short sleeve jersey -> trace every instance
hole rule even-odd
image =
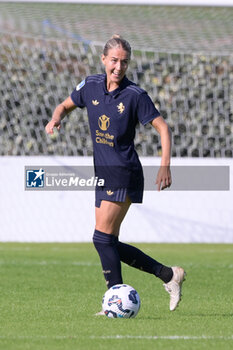
[[[106,74],[100,74],[87,77],[73,91],[71,95],[72,100],[76,106],[82,108],[87,107],[88,117],[93,145],[95,167],[101,166],[116,167],[129,171],[135,171],[141,167],[134,145],[135,131],[135,127],[139,121],[144,125],[160,115],[146,91],[140,88],[135,84],[124,77],[118,89],[108,93],[106,87]],[[122,169],[122,174],[118,174],[120,177],[127,176],[125,171]]]

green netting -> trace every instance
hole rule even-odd
[[[190,156],[233,157],[233,64],[232,41],[233,25],[231,8],[200,8],[178,7],[78,5],[50,4],[0,4],[0,139],[0,155],[31,155],[48,154],[71,155],[92,155],[92,149],[86,112],[80,110],[74,112],[65,120],[60,134],[50,138],[44,133],[44,126],[50,117],[55,106],[70,94],[74,86],[87,75],[104,72],[99,57],[104,42],[114,32],[121,32],[131,43],[134,49],[132,61],[128,73],[129,78],[145,88],[173,130],[173,156]],[[161,148],[158,135],[149,127],[138,127],[135,144],[140,155],[158,155]],[[200,34],[201,27],[207,30]],[[215,41],[211,27],[215,30]],[[181,40],[183,34],[187,40]],[[221,42],[221,35],[226,39]]]

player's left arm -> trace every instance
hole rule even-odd
[[[171,130],[165,120],[160,116],[159,116],[157,117],[151,121],[151,124],[156,130],[159,134],[161,139],[162,152],[161,165],[157,175],[156,182],[158,191],[162,190],[171,186],[172,181],[170,168],[171,148]]]

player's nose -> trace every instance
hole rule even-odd
[[[116,65],[116,70],[119,71],[121,70],[121,63],[119,60]]]

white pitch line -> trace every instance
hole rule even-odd
[[[0,265],[11,265],[24,266],[31,265],[29,266],[36,265],[42,266],[47,265],[51,265],[74,266],[86,266],[90,267],[94,266],[98,266],[101,264],[97,263],[88,262],[80,261],[72,261],[68,262],[60,261],[52,261],[54,260],[49,261],[41,260],[43,261],[23,260],[25,261],[11,260],[0,260]]]
[[[91,339],[104,339],[102,340],[114,339],[118,340],[125,339],[129,339],[148,340],[233,340],[233,335],[229,336],[204,336],[206,335],[198,336],[181,336],[177,335],[165,336],[146,336],[120,335],[116,335],[114,336],[91,336]]]
[[[6,336],[0,335],[0,339],[5,340],[26,340],[43,339],[47,340],[51,339],[56,340],[68,340],[73,339],[88,338],[94,340],[110,340],[108,339],[115,340],[129,339],[146,340],[233,340],[233,335],[229,336],[204,336],[206,335],[198,336],[184,336],[186,335],[181,336],[177,335],[165,336],[146,336],[140,335],[142,336],[125,335],[103,336],[92,336],[88,337],[75,335],[68,335],[46,336],[42,335],[28,336]]]

